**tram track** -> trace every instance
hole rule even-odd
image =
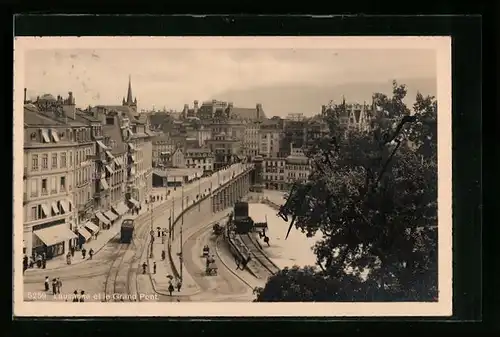
[[[259,278],[263,278],[271,276],[276,274],[280,270],[272,261],[262,250],[255,241],[255,240],[251,238],[250,234],[240,234],[239,237],[250,253],[253,261],[256,261],[259,266],[264,268],[255,268],[257,273],[256,273]]]
[[[148,227],[146,222],[142,222],[134,231],[131,243],[124,244],[120,244],[116,256],[108,270],[104,283],[104,302],[115,301],[121,302],[128,301],[139,301],[137,275],[135,275],[135,281],[131,281],[134,277],[134,267],[143,255],[145,246],[147,242],[146,238]],[[137,252],[140,252],[139,259],[137,257]]]

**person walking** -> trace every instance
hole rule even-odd
[[[176,287],[178,292],[180,292],[180,291],[182,287],[182,283],[180,279],[177,281]]]
[[[46,276],[45,279],[44,283],[45,289],[45,291],[49,291],[49,283],[50,281],[48,276]]]
[[[169,283],[168,291],[169,291],[170,296],[172,296],[172,294],[175,289],[172,283]]]
[[[156,270],[157,266],[156,267],[156,262],[154,262],[153,265],[153,274],[156,274]]]
[[[81,252],[82,252],[82,257],[84,260],[86,256],[86,252],[87,252],[85,248],[83,248]]]
[[[52,281],[52,291],[53,295],[56,295],[57,293],[57,281],[55,277]]]
[[[89,251],[89,259],[92,260],[94,254],[94,250],[91,248]]]
[[[75,290],[74,289],[72,302],[79,302],[79,297],[78,292],[79,291]]]
[[[162,261],[165,260],[166,256],[165,250],[162,250],[161,257]]]
[[[56,283],[57,281],[57,293],[60,294],[62,289],[62,282],[60,278],[58,276]]]
[[[143,274],[146,274],[146,269],[147,265],[145,261],[142,265],[143,269]]]
[[[85,292],[82,290],[80,293],[79,302],[84,302]]]

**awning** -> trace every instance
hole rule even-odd
[[[79,229],[78,227],[78,231],[79,235],[80,235],[86,239],[84,240],[89,240],[87,239],[91,238],[92,234],[85,228],[84,227],[80,227]]]
[[[133,162],[136,162],[136,158],[135,155],[130,155],[130,159],[131,158]]]
[[[101,187],[105,190],[106,190],[110,187],[109,186],[106,180],[105,179],[101,179],[100,181]]]
[[[52,137],[56,143],[59,142],[59,138],[58,135],[57,130],[53,129],[50,130],[51,132]]]
[[[108,150],[108,147],[103,143],[102,142],[102,141],[97,140],[96,142],[99,146],[100,148],[104,150]]]
[[[120,162],[119,158],[115,157],[114,162],[116,166],[122,166],[122,164]]]
[[[141,206],[140,205],[140,203],[136,200],[132,198],[131,197],[128,201],[132,203],[137,207]]]
[[[65,213],[69,213],[69,203],[65,200],[60,200],[59,202],[64,212]]]
[[[95,214],[98,219],[102,222],[106,224],[110,224],[110,221],[100,212],[98,212]]]
[[[112,208],[117,214],[122,215],[128,211],[128,207],[122,202],[121,202],[114,206]]]
[[[117,219],[119,217],[110,210],[104,213],[104,214],[109,220],[113,221]]]
[[[41,204],[41,206],[42,210],[45,215],[45,216],[50,217],[51,215],[51,213],[49,207],[45,204]]]
[[[114,159],[115,158],[111,153],[110,151],[105,151],[106,154],[110,159]]]
[[[34,231],[34,234],[43,242],[48,246],[51,246],[58,243],[63,242],[70,239],[77,238],[77,235],[70,230],[67,226],[67,224],[61,224],[45,228],[40,230]]]
[[[128,143],[130,149],[134,151],[137,151],[136,148],[133,143]]]
[[[134,132],[133,134],[132,130],[128,129],[126,130],[128,131],[130,136],[134,136]]]
[[[42,137],[44,141],[44,142],[49,143],[50,143],[50,140],[47,130],[42,130]]]
[[[95,233],[99,232],[100,228],[97,225],[90,221],[86,222],[84,226],[89,229],[94,233]]]
[[[59,210],[59,209],[56,202],[52,202],[51,205],[52,210],[54,213],[54,214],[58,215],[60,213]]]
[[[111,167],[110,165],[106,165],[105,167],[106,169],[109,173],[110,174],[112,175],[114,172],[114,171]]]

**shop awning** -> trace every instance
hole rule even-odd
[[[101,179],[100,182],[102,189],[106,190],[110,187],[109,186],[106,180],[105,179]]]
[[[52,210],[54,213],[54,214],[58,215],[60,213],[59,210],[59,209],[56,202],[52,202],[51,205]]]
[[[113,221],[119,217],[115,214],[110,210],[104,213],[104,214],[109,220]]]
[[[135,155],[130,155],[131,160],[135,163],[136,161],[136,159]]]
[[[68,201],[64,200],[60,200],[60,204],[64,212],[65,213],[69,213],[69,205]]]
[[[128,207],[122,202],[121,202],[114,206],[112,208],[117,214],[122,215],[128,211]]]
[[[100,212],[98,212],[95,214],[97,218],[101,221],[106,224],[110,224],[110,221]]]
[[[122,164],[120,162],[119,158],[115,157],[114,162],[116,166],[122,166]]]
[[[135,205],[137,207],[141,206],[140,205],[140,203],[136,200],[132,198],[131,197],[128,201]]]
[[[96,142],[99,146],[100,148],[104,150],[108,150],[108,148],[105,144],[98,140]]]
[[[84,240],[89,240],[87,239],[91,238],[92,234],[85,228],[84,227],[80,227],[79,229],[78,227],[78,231],[79,235],[80,235],[86,239]]]
[[[50,130],[52,137],[57,144],[59,142],[59,138],[58,135],[57,130],[53,129]]]
[[[49,143],[50,143],[50,140],[49,135],[47,130],[43,129],[42,132],[42,137],[44,141],[44,142]]]
[[[94,233],[95,233],[99,232],[100,228],[97,225],[90,221],[86,222],[84,226],[89,229]]]
[[[50,208],[45,204],[41,204],[41,206],[42,210],[45,215],[45,216],[50,217],[51,215]]]
[[[110,151],[107,151],[105,152],[107,156],[111,159],[114,159],[115,158],[111,153]]]
[[[43,242],[48,246],[51,246],[55,244],[63,242],[70,239],[77,238],[77,235],[70,230],[67,226],[67,224],[61,224],[45,228],[40,230],[34,231],[34,234]]]
[[[129,148],[133,151],[137,151],[135,146],[133,145],[135,144],[129,143],[128,142]]]
[[[112,168],[108,165],[105,166],[106,169],[109,173],[110,174],[112,175],[114,172]]]

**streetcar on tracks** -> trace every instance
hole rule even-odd
[[[130,218],[127,218],[122,221],[120,233],[120,242],[123,243],[131,243],[133,236],[135,224],[134,219]]]

